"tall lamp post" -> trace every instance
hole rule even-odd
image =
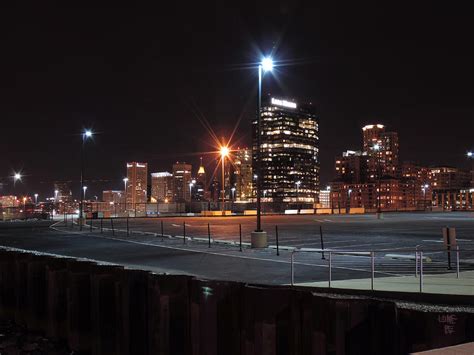
[[[35,193],[34,195],[35,201],[35,205],[39,204],[38,203],[38,195],[39,197],[38,193]]]
[[[257,223],[256,230],[251,233],[251,246],[255,248],[267,247],[268,242],[267,237],[267,233],[262,230],[261,225],[261,192],[263,179],[261,157],[261,108],[262,86],[262,77],[264,73],[273,69],[273,60],[269,57],[264,57],[258,67],[258,101],[257,124],[257,141],[256,160],[257,158],[256,170],[257,180],[256,180],[257,214]]]
[[[424,211],[426,211],[426,190],[427,190],[429,186],[428,184],[424,184],[422,188],[423,194],[423,203]]]
[[[228,156],[229,152],[229,148],[226,146],[221,146],[220,149],[221,160],[222,184],[221,192],[222,196],[221,195],[222,201],[222,213],[224,216],[225,206],[225,158]]]
[[[127,190],[127,184],[129,179],[126,177],[124,178],[123,179],[124,184],[125,200],[125,212],[127,215],[127,197],[128,199]]]
[[[295,186],[296,184],[296,196],[297,210],[299,207],[299,188],[301,184],[301,181],[296,181]]]
[[[374,144],[373,149],[375,153],[376,157],[377,167],[377,211],[376,216],[377,214],[377,219],[380,219],[381,215],[381,203],[380,198],[381,198],[380,194],[381,186],[381,178],[380,159],[379,155],[380,145],[378,144]]]
[[[472,191],[474,187],[474,151],[470,151],[466,153],[467,157],[467,158],[472,159],[471,174],[471,190],[470,188],[471,196],[471,209],[474,208],[474,198],[472,195]],[[468,198],[469,200],[469,197]]]
[[[83,225],[82,221],[84,208],[83,207],[85,191],[84,187],[84,167],[85,163],[84,150],[85,143],[87,139],[92,137],[93,134],[91,130],[85,130],[82,134],[81,156],[81,198],[80,203],[79,218],[79,222],[80,230],[82,230],[82,225]]]

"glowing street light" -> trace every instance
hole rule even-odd
[[[85,194],[84,183],[84,174],[85,176],[84,167],[85,163],[84,150],[85,143],[87,139],[92,138],[93,134],[92,130],[86,129],[82,134],[81,156],[81,188],[84,192],[83,194],[81,193],[80,207],[79,214],[79,220],[80,230],[82,230],[82,228],[83,222],[82,224],[83,212],[84,208],[83,207],[83,202]]]
[[[38,201],[38,195],[39,197],[38,193],[35,193],[34,195],[35,201],[35,205],[37,205]]]
[[[264,59],[263,57],[261,64],[262,68],[265,72],[270,71],[272,71],[273,67],[273,61],[271,57],[265,57]]]
[[[127,184],[129,180],[126,176],[125,178],[123,178],[124,185],[125,197],[125,213],[127,210]]]
[[[470,151],[468,152],[467,153],[467,157],[470,158],[474,158],[474,152]]]
[[[15,173],[13,176],[14,182],[19,181],[21,181],[22,177],[23,176],[19,173]]]
[[[85,199],[86,194],[87,186],[83,186],[83,199]]]
[[[256,157],[257,161],[256,168],[256,175],[260,177],[262,176],[261,170],[262,170],[261,157],[261,109],[262,87],[262,77],[264,72],[271,72],[274,65],[272,57],[263,57],[258,66],[258,102],[257,125],[257,144]],[[256,182],[257,212],[257,223],[256,230],[251,233],[251,241],[252,247],[266,247],[268,243],[267,234],[261,229],[261,195],[263,179],[259,178]]]
[[[222,178],[222,187],[221,191],[222,195],[222,211],[224,216],[225,206],[225,158],[228,157],[230,151],[228,147],[224,145],[220,147],[219,152],[221,156],[221,160]]]

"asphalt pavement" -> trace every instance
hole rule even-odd
[[[149,218],[129,219],[129,234],[126,233],[126,220],[113,220],[114,231],[112,235],[110,220],[102,221],[103,232],[100,231],[100,220],[92,221],[92,232],[88,226],[80,233],[76,224],[73,228],[58,221],[52,228],[5,228],[0,225],[0,245],[22,249],[121,264],[129,267],[176,274],[186,274],[211,279],[270,284],[289,284],[291,280],[291,250],[279,250],[279,256],[274,248],[260,250],[250,249],[244,245],[243,250],[239,249],[239,224],[242,231],[243,243],[250,241],[250,232],[255,228],[255,217],[176,217],[172,218]],[[458,256],[460,273],[474,269],[474,213],[455,212],[451,213],[400,213],[384,214],[384,219],[377,220],[374,215],[294,216],[263,216],[263,226],[269,233],[270,244],[275,245],[275,225],[279,231],[279,243],[281,247],[298,247],[299,252],[294,254],[294,283],[311,282],[328,282],[330,272],[332,280],[365,279],[370,278],[372,259],[375,267],[374,278],[415,275],[414,249],[424,250],[424,271],[425,275],[455,273]],[[456,228],[460,253],[451,252],[452,270],[447,270],[447,255],[441,239],[441,228],[447,225]],[[314,250],[301,251],[301,248],[321,248],[320,226],[322,228],[325,254]],[[207,243],[208,222],[213,242],[210,248]],[[331,271],[329,271],[329,250],[331,250]],[[161,222],[166,238],[161,238]],[[222,245],[219,241],[230,242]],[[372,257],[369,251],[375,251]]]

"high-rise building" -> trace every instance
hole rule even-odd
[[[385,126],[381,124],[371,124],[363,127],[363,151],[367,157],[368,177],[369,180],[374,181],[383,177],[399,177],[399,151],[398,134],[395,132],[385,132]]]
[[[152,173],[151,176],[152,183],[151,186],[151,196],[152,202],[171,202],[173,199],[173,175],[168,172],[158,172],[156,173]]]
[[[318,123],[319,117],[314,107],[310,104],[302,104],[272,97],[262,105],[261,118],[261,146],[257,148],[257,120],[253,120],[253,163],[255,168],[258,163],[256,153],[260,149],[262,176],[261,186],[262,190],[262,197],[265,196],[266,201],[279,202],[303,202],[312,203],[317,202],[319,191],[319,127]]]
[[[342,153],[342,156],[336,157],[335,166],[335,180],[346,182],[363,183],[367,181],[367,158],[366,153],[359,151],[353,151],[349,150]]]
[[[184,162],[176,162],[173,166],[173,184],[174,188],[173,193],[174,197],[174,201],[179,202],[187,202],[191,201],[191,191],[190,184],[192,180],[191,173],[192,169],[192,165]]]
[[[253,192],[253,184],[252,161],[252,157],[251,152],[249,148],[238,148],[234,154],[235,196],[235,200],[240,201],[250,201],[254,197]]]
[[[126,195],[127,195],[126,199],[127,211],[132,211],[133,210],[137,212],[143,213],[146,211],[147,193],[148,169],[147,163],[131,162],[127,164],[127,176],[128,180],[127,183]]]
[[[208,200],[209,196],[207,182],[207,178],[204,166],[203,165],[202,158],[200,158],[200,166],[198,170],[197,175],[193,189],[193,194],[192,199],[196,201],[204,201]]]

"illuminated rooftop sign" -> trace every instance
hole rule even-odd
[[[271,101],[272,104],[274,105],[286,107],[291,108],[297,108],[297,107],[296,103],[284,100],[272,98]]]

